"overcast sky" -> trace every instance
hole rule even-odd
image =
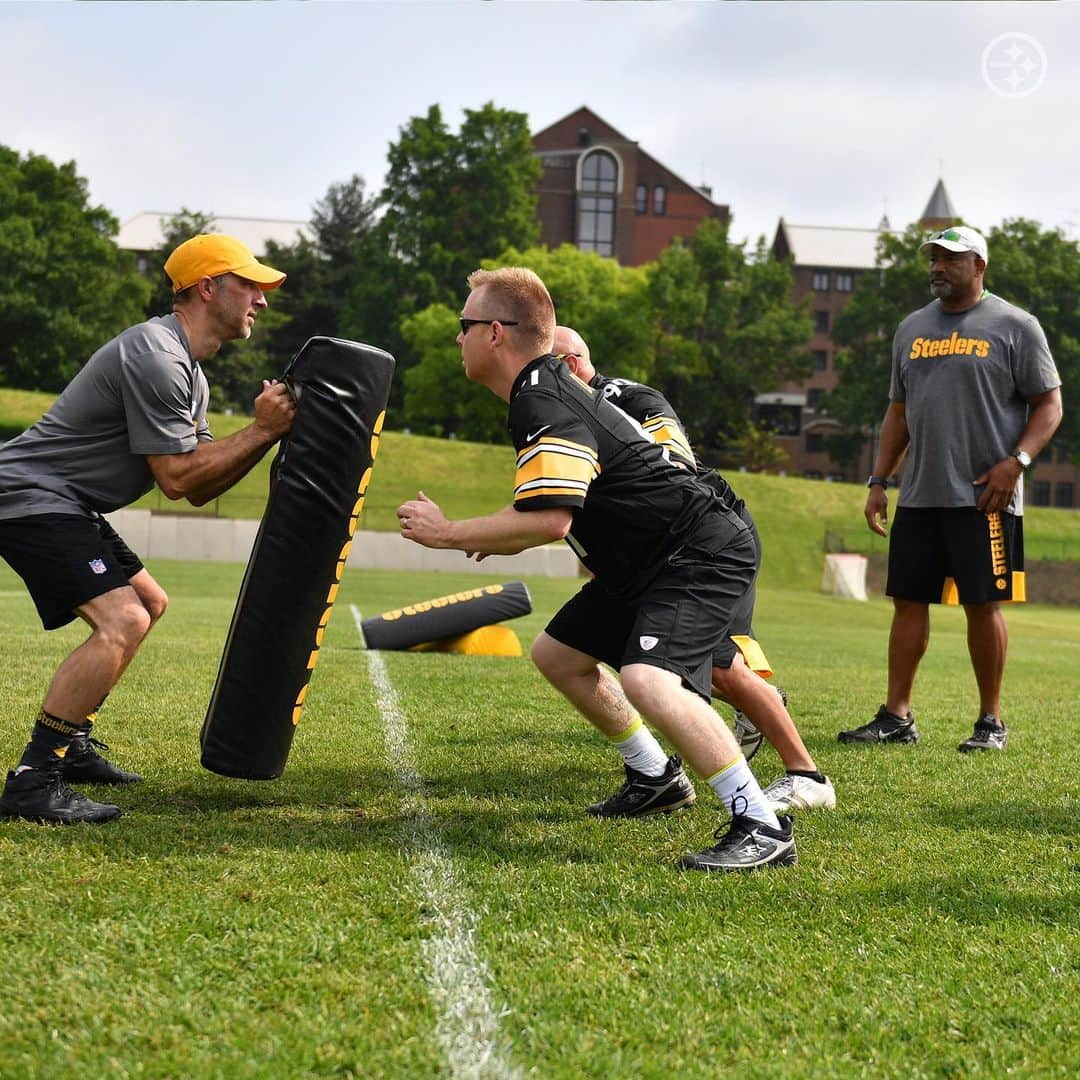
[[[404,122],[438,102],[456,129],[463,109],[492,101],[527,113],[536,132],[584,103],[690,183],[707,183],[734,214],[734,236],[773,235],[779,216],[798,224],[875,226],[885,210],[896,227],[918,217],[940,172],[959,211],[970,223],[987,228],[1009,216],[1028,216],[1080,238],[1080,146],[1075,119],[1080,97],[1080,3],[664,3],[498,2],[282,2],[274,3],[0,3],[0,144],[76,162],[94,197],[123,221],[142,210],[200,209],[221,215],[304,219],[330,184],[359,172],[376,189],[384,175],[386,150]]]

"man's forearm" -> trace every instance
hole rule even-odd
[[[194,505],[201,505],[219,496],[246,475],[274,444],[278,439],[253,423],[247,427],[219,441],[201,442],[193,452],[181,455],[168,455],[167,475],[160,476],[158,469],[154,468],[155,478],[167,497],[174,499],[185,498]]]
[[[895,471],[910,441],[909,431],[903,411],[892,405],[886,412],[879,435],[879,445],[873,469],[874,476],[888,477]]]
[[[563,524],[569,525],[569,516],[557,511],[518,512],[511,505],[494,514],[482,517],[448,522],[447,547],[463,551],[510,555],[563,538],[568,530]]]
[[[1063,416],[1063,410],[1060,389],[1040,396],[1031,402],[1028,420],[1015,449],[1025,450],[1033,459],[1039,455],[1053,436],[1060,424]]]

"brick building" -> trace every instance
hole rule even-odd
[[[709,188],[691,186],[586,107],[582,107],[533,135],[533,145],[545,168],[537,187],[542,242],[551,247],[567,243],[617,259],[622,265],[638,265],[653,260],[675,237],[689,237],[703,220],[714,217],[728,221],[729,207],[713,202]]]

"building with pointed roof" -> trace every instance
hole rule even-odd
[[[960,220],[960,216],[956,211],[946,190],[943,179],[939,178],[920,219],[920,224],[930,232],[947,228]]]
[[[534,150],[544,167],[537,189],[542,243],[552,247],[567,243],[614,258],[624,265],[638,265],[653,260],[677,237],[689,237],[706,218],[729,219],[729,207],[714,202],[709,188],[688,183],[584,105],[532,136]]]

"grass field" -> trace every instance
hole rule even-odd
[[[837,746],[836,729],[866,720],[881,700],[888,606],[764,588],[757,627],[809,745],[838,787],[839,809],[798,820],[799,865],[791,870],[723,878],[676,872],[677,856],[705,845],[720,820],[704,784],[693,810],[668,818],[616,823],[589,820],[581,808],[618,784],[618,760],[540,679],[527,660],[363,651],[351,608],[370,613],[485,580],[466,576],[347,571],[284,778],[267,784],[225,780],[199,768],[197,738],[243,568],[162,562],[153,567],[174,603],[106,707],[98,728],[120,763],[144,771],[146,783],[115,794],[127,814],[106,827],[45,828],[22,822],[0,822],[0,906],[8,989],[0,1020],[0,1076],[207,1077],[673,1076],[848,1077],[1074,1076],[1080,1071],[1077,804],[1080,751],[1075,729],[1080,612],[1031,606],[1008,612],[1012,631],[1006,705],[1012,740],[1005,755],[967,757],[954,752],[974,718],[961,614],[941,611],[919,686],[921,744],[872,750]],[[76,627],[43,636],[17,579],[0,566],[0,729],[6,759],[16,757],[51,668],[83,636]],[[512,624],[527,643],[576,582],[533,579],[534,614]],[[764,781],[780,772],[768,748],[753,763]]]

